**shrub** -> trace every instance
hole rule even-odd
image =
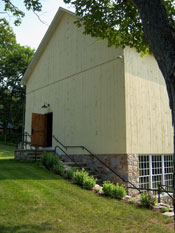
[[[77,184],[82,185],[83,185],[83,182],[86,177],[88,177],[88,173],[86,172],[84,168],[80,171],[78,170],[77,170],[74,175],[74,180],[75,180]]]
[[[60,163],[58,162],[60,161],[58,157],[58,156],[52,153],[51,153],[45,152],[47,153],[42,154],[41,159],[42,164],[49,170],[53,169],[54,164]]]
[[[85,176],[83,180],[83,185],[86,189],[91,190],[96,184],[97,179],[96,179],[92,176]]]
[[[130,202],[131,204],[135,204],[136,203],[136,199],[132,198],[131,197]]]
[[[59,163],[53,165],[53,170],[56,174],[63,175],[65,170],[63,166]]]
[[[105,195],[109,196],[113,196],[113,192],[115,185],[113,184],[109,181],[104,181],[103,186],[103,191]]]
[[[97,192],[95,193],[100,193],[101,191],[101,189],[99,188],[95,190]]]
[[[115,198],[121,199],[125,197],[126,195],[126,191],[124,186],[122,185],[117,184],[115,185],[109,181],[104,181],[103,186],[103,190],[105,195],[114,197]]]
[[[166,207],[163,207],[161,211],[163,212],[161,213],[168,212],[169,212],[169,208],[165,206]]]
[[[153,194],[146,192],[148,193],[144,192],[146,193],[142,193],[141,196],[140,200],[143,207],[149,208],[153,208],[153,205],[154,207],[156,203],[156,199],[151,195]]]
[[[96,182],[97,178],[96,180],[93,176],[89,176],[88,172],[86,172],[84,168],[80,171],[77,170],[74,174],[74,180],[75,180],[77,184],[81,185],[87,189],[89,190],[93,188],[95,186]]]
[[[121,199],[125,197],[126,195],[126,191],[124,186],[122,185],[117,184],[115,185],[114,186],[112,192],[112,196],[115,198]]]
[[[73,179],[74,177],[74,173],[76,172],[75,169],[71,168],[68,168],[66,171],[67,178],[69,179]]]

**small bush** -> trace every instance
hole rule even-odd
[[[56,174],[61,175],[63,175],[65,170],[63,166],[59,163],[53,165],[53,170]]]
[[[140,200],[143,207],[152,209],[153,207],[154,205],[155,207],[156,201],[156,200],[152,195],[151,193],[143,193],[142,195],[141,193],[141,197]]]
[[[101,191],[101,189],[99,188],[95,190],[97,192],[95,193],[100,193]]]
[[[163,207],[161,211],[163,212],[161,213],[168,212],[169,212],[169,208],[165,206],[166,207]]]
[[[88,172],[85,171],[85,169],[83,169],[80,171],[77,170],[74,174],[74,180],[75,180],[77,184],[81,185],[87,189],[89,190],[93,188],[94,187],[96,183],[96,179],[92,176],[89,176]]]
[[[92,176],[85,176],[83,180],[83,185],[86,189],[91,190],[96,184],[97,179],[96,179]]]
[[[75,169],[71,168],[68,168],[66,171],[67,178],[69,179],[73,179],[74,177],[74,173],[76,172]]]
[[[124,186],[122,185],[116,184],[113,188],[112,192],[112,196],[115,198],[120,199],[124,198],[126,195],[126,191]]]
[[[49,170],[53,169],[53,166],[58,163],[59,163],[59,159],[58,156],[52,153],[49,153],[48,152],[44,153],[41,157],[41,161],[44,166]]]
[[[125,197],[126,195],[126,191],[124,186],[122,185],[117,184],[115,185],[109,181],[104,181],[103,186],[103,190],[105,195],[114,197],[115,198],[121,199]]]
[[[131,204],[135,204],[136,203],[136,199],[132,198],[131,197],[130,202]]]
[[[103,186],[103,191],[106,196],[113,196],[113,192],[115,185],[110,182],[111,181],[104,181]]]
[[[86,169],[82,169],[81,171],[77,170],[74,175],[74,180],[75,180],[77,184],[82,185],[83,185],[83,182],[86,177],[88,177],[88,173],[84,170]]]

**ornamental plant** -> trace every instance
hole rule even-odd
[[[163,207],[161,211],[163,212],[161,213],[169,212],[169,208],[166,206],[164,207]]]
[[[123,185],[119,185],[118,182],[114,187],[112,191],[112,195],[114,198],[121,199],[125,197],[126,195],[126,191],[124,186]]]
[[[58,163],[53,165],[53,170],[56,174],[61,175],[63,175],[65,171],[64,166],[61,165],[61,163]]]
[[[79,170],[76,171],[74,175],[74,180],[75,180],[77,184],[82,185],[83,185],[83,182],[86,177],[88,177],[88,173],[86,172],[84,168],[83,169],[79,171]]]
[[[131,204],[135,204],[136,203],[136,199],[132,198],[131,197],[130,202]]]
[[[93,176],[89,176],[88,172],[86,172],[84,168],[83,169],[79,171],[78,169],[74,174],[74,180],[75,180],[77,184],[81,185],[85,188],[89,190],[93,188],[95,186],[96,182],[97,178],[96,180]]]
[[[104,181],[103,186],[103,190],[105,195],[108,196],[109,196],[120,199],[124,198],[126,195],[126,191],[124,186],[123,185],[119,185],[118,183],[115,185],[109,181]]]
[[[74,177],[74,173],[77,171],[73,168],[69,168],[67,169],[66,170],[66,175],[68,179],[73,179]]]
[[[106,196],[113,196],[113,192],[115,185],[109,181],[104,181],[103,184],[103,191]]]
[[[56,155],[52,153],[46,152],[47,153],[43,153],[41,157],[41,162],[48,170],[52,170],[55,164],[58,164],[60,161],[57,155]]]
[[[91,190],[96,184],[97,179],[96,179],[92,176],[85,176],[83,180],[83,185],[86,189]]]
[[[142,193],[141,196],[140,201],[143,207],[151,209],[153,208],[154,205],[155,207],[156,202],[156,198],[154,198],[152,194],[148,192],[144,192],[146,193]]]

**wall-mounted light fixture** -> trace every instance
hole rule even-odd
[[[44,105],[40,108],[46,108],[50,107],[50,104],[46,103],[44,103]]]
[[[121,59],[125,58],[121,55],[117,56],[116,55],[116,59]]]

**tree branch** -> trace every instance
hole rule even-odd
[[[33,10],[32,9],[33,12],[37,17],[41,23],[47,26],[48,26],[48,24],[42,20],[41,19],[39,15]]]

